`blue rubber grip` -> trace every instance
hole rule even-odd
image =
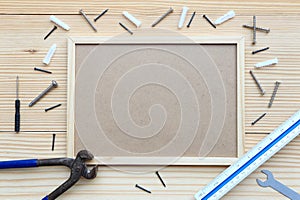
[[[48,196],[46,196],[41,200],[48,200]]]
[[[0,169],[17,168],[21,168],[34,167],[38,167],[38,160],[36,159],[30,159],[26,160],[21,160],[5,161],[1,161],[0,164]]]

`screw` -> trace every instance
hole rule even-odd
[[[252,43],[253,45],[256,44],[256,16],[253,16],[253,42]]]
[[[107,9],[105,10],[94,19],[94,23],[95,22],[106,13],[109,9]]]
[[[271,29],[267,28],[256,27],[256,30],[259,31],[265,32],[268,33],[271,31],[269,30]],[[245,25],[242,26],[245,28],[253,29],[253,26]]]
[[[132,31],[128,29],[125,25],[120,22],[119,21],[119,25],[122,27],[128,32],[132,35],[134,33]]]
[[[52,80],[51,85],[47,88],[40,94],[34,99],[30,102],[29,107],[31,107],[36,103],[46,94],[53,88],[56,88],[58,85],[56,81],[54,80]]]
[[[266,113],[263,114],[251,123],[251,125],[254,125],[266,115]]]
[[[193,13],[187,25],[187,28],[189,28],[195,16],[196,12],[193,12]]]
[[[261,85],[258,81],[254,74],[253,73],[251,69],[250,72],[250,73],[252,77],[257,85],[261,93],[262,96],[263,94],[264,96],[265,92]]]
[[[276,80],[275,85],[270,101],[268,105],[268,108],[271,108],[272,105],[276,95],[277,91],[279,87],[280,83],[281,82],[277,81]]]
[[[153,21],[152,27],[154,27],[166,17],[171,13],[173,12],[173,8],[170,7],[168,11],[160,17],[154,22]]]
[[[205,15],[203,15],[203,19],[204,17],[215,29],[216,27],[216,25]]]
[[[44,38],[45,41],[57,28],[57,26],[54,26],[51,30]]]
[[[252,54],[255,54],[260,52],[265,51],[269,49],[269,47],[267,47],[254,51],[252,51]]]
[[[88,23],[93,29],[96,33],[97,31],[97,29],[96,28],[88,18],[87,16],[81,8],[79,11],[79,12],[85,19]]]

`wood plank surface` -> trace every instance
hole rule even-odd
[[[300,30],[298,26],[300,18],[300,2],[296,0],[282,1],[278,0],[254,1],[237,0],[225,1],[199,1],[193,0],[186,3],[182,1],[153,1],[149,2],[133,1],[39,1],[21,0],[7,1],[1,0],[0,5],[0,137],[0,160],[12,159],[61,157],[66,155],[66,136],[67,70],[67,37],[72,36],[114,36],[125,33],[117,22],[122,21],[135,32],[140,31],[122,17],[121,12],[126,10],[142,21],[142,28],[150,28],[151,24],[172,5],[174,12],[156,27],[176,31],[187,36],[245,36],[245,106],[246,150],[253,146],[300,108]],[[167,184],[167,189],[163,187],[153,172],[138,174],[128,173],[125,167],[116,169],[108,167],[99,167],[99,176],[94,180],[81,180],[70,190],[58,199],[138,199],[181,199],[192,200],[195,193],[222,171],[226,167],[194,167],[188,166],[184,167],[175,166],[162,169],[161,174]],[[40,199],[68,178],[69,172],[65,167],[43,167],[35,169],[18,169],[0,170],[0,199]],[[270,169],[280,181],[300,192],[300,137],[298,137],[259,169]],[[286,199],[270,188],[262,188],[257,185],[255,179],[265,177],[257,170],[223,198],[225,199]],[[16,74],[20,76],[21,131],[18,135],[13,132],[14,118],[15,83]],[[235,18],[213,29],[200,15],[206,14],[213,20],[232,9],[238,14]],[[71,30],[67,32],[59,28],[45,42],[43,38],[53,26],[49,19],[50,14],[58,14],[58,17],[70,25]],[[107,7],[111,10],[96,23],[99,32],[95,33],[78,13],[79,8],[83,8],[91,19]],[[190,28],[177,29],[177,25],[183,5],[190,7],[187,19],[191,16],[192,11],[197,11],[197,15]],[[257,26],[272,28],[269,34],[257,32],[257,45],[252,45],[252,30],[241,28],[243,24],[252,24],[252,14],[257,15]],[[27,107],[30,101],[51,83],[54,78],[60,86],[52,91],[33,107]],[[43,66],[42,60],[53,42],[57,44],[57,50],[49,66]],[[278,65],[263,69],[254,69],[254,64],[275,57],[279,59]],[[251,68],[267,92],[262,98],[249,73]],[[272,108],[267,107],[276,79],[282,81]],[[137,183],[152,190],[152,194],[145,193],[133,187]],[[33,71],[34,66],[44,68],[53,72],[52,75]],[[45,113],[43,109],[62,102],[62,107]],[[267,46],[271,46],[268,51],[253,55],[251,51]],[[250,123],[266,111],[266,116],[254,126]],[[51,152],[52,134],[56,133],[55,150]]]

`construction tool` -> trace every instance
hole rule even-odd
[[[17,131],[17,134],[20,130],[20,107],[19,92],[19,78],[17,75],[16,82],[16,93],[15,108],[15,127],[14,129],[16,133]]]
[[[196,194],[195,197],[198,200],[216,199],[220,199],[228,192],[270,158],[281,149],[296,137],[300,132],[300,110],[299,110],[283,124],[271,133],[243,156],[219,175],[211,182],[205,187]]]
[[[0,169],[17,168],[39,167],[42,166],[65,166],[70,168],[71,173],[69,178],[61,185],[48,195],[41,200],[53,200],[65,192],[77,182],[82,176],[87,179],[94,179],[97,175],[97,166],[93,167],[90,171],[84,161],[93,160],[93,155],[89,151],[85,150],[81,150],[77,155],[75,159],[71,158],[65,158],[43,159],[36,159],[22,160],[4,161],[0,162]]]
[[[34,99],[30,102],[29,107],[31,107],[37,102],[46,94],[51,90],[54,88],[56,88],[58,85],[56,81],[54,80],[53,79],[49,87],[47,88],[40,94]]]
[[[300,198],[300,194],[299,194],[290,188],[276,180],[273,175],[271,171],[267,170],[261,170],[261,172],[268,176],[266,181],[262,181],[258,179],[256,179],[258,185],[262,187],[270,187],[278,192],[282,194],[288,198],[292,200],[299,200]]]

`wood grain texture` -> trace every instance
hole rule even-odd
[[[134,31],[138,31],[120,14],[125,9],[142,21],[142,28],[146,28],[171,6],[176,10],[156,27],[177,31],[177,25],[183,5],[190,7],[187,19],[191,16],[193,10],[198,11],[190,29],[184,28],[179,32],[187,36],[245,36],[245,121],[247,150],[264,138],[265,134],[270,132],[300,108],[300,30],[298,26],[300,18],[300,2],[296,0],[282,1],[278,0],[252,1],[241,0],[221,1],[199,1],[193,0],[186,4],[182,1],[164,1],[160,0],[148,2],[132,1],[54,1],[20,0],[7,1],[1,0],[0,5],[0,141],[0,160],[10,159],[62,157],[66,155],[66,137],[67,117],[66,113],[67,93],[67,36],[114,36],[125,32],[118,24],[119,21],[123,22]],[[139,200],[150,199],[181,199],[192,200],[195,193],[222,171],[226,167],[183,167],[175,166],[162,169],[160,173],[168,186],[164,189],[154,173],[134,174],[125,172],[125,167],[119,170],[107,167],[99,167],[99,176],[94,180],[82,180],[59,199],[135,199]],[[0,199],[40,199],[68,178],[69,172],[63,167],[44,167],[35,169],[13,169],[0,171]],[[259,169],[270,169],[280,181],[300,192],[300,138],[298,137]],[[228,194],[224,199],[285,199],[281,195],[271,189],[258,187],[255,178],[265,178],[257,169],[256,171]],[[16,135],[13,131],[15,88],[15,76],[20,75],[21,125],[21,132]],[[238,16],[214,29],[199,15],[205,13],[213,20],[233,8]],[[268,34],[257,32],[257,45],[252,46],[252,31],[241,27],[245,24],[251,24],[253,14],[257,15],[257,26],[270,27],[272,31]],[[78,13],[79,8],[83,8],[91,19],[107,7],[111,10],[95,24],[99,30],[96,34]],[[49,19],[50,14],[56,14],[72,28],[67,32],[59,28],[44,42],[43,38],[53,26]],[[28,103],[38,94],[49,85],[52,79],[57,80],[59,87],[52,91],[33,107],[29,108]],[[50,65],[46,67],[42,65],[42,60],[53,42],[57,44],[57,50]],[[254,69],[254,64],[275,57],[279,58],[279,63],[275,66],[262,69]],[[268,110],[267,106],[276,80],[282,81],[272,108]],[[252,69],[266,91],[266,95],[262,97],[248,72]],[[136,182],[152,190],[150,195],[134,188]],[[53,72],[51,75],[33,71],[34,66],[44,68]],[[264,112],[268,112],[266,116],[253,127],[250,123]],[[63,103],[61,107],[45,113],[43,109],[58,103]],[[52,132],[57,134],[55,152],[51,152]],[[251,51],[267,46],[271,46],[268,51],[253,55]]]

